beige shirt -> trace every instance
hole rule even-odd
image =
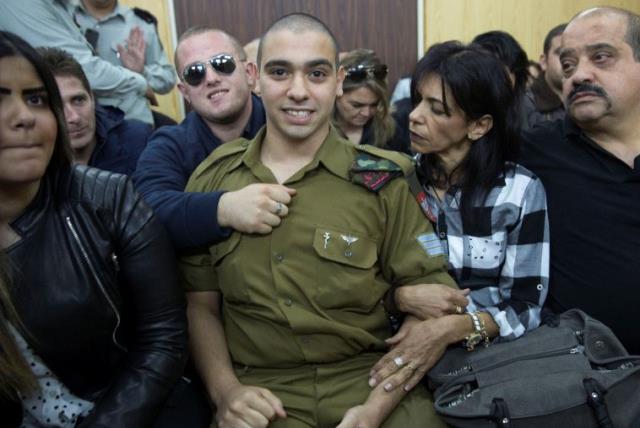
[[[186,291],[219,291],[223,297],[223,323],[233,363],[257,367],[284,368],[306,364],[336,362],[361,353],[385,350],[384,341],[391,333],[381,299],[390,286],[419,283],[442,283],[455,286],[445,269],[445,262],[441,255],[430,255],[422,241],[437,239],[402,177],[393,179],[376,193],[351,181],[350,170],[361,148],[353,146],[332,130],[311,163],[283,183],[298,190],[289,207],[289,215],[269,235],[248,235],[234,232],[229,239],[197,254],[181,258],[181,265]],[[252,141],[238,140],[226,144],[212,153],[195,171],[187,186],[187,191],[236,190],[253,183],[276,183],[274,176],[259,160],[264,128]],[[411,169],[410,161],[390,152],[375,150],[381,158],[391,157],[403,163],[405,171]]]

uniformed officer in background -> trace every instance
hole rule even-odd
[[[70,11],[75,21],[89,42],[94,48],[98,56],[114,65],[123,66],[144,76],[153,92],[160,94],[166,94],[174,87],[176,80],[174,68],[169,62],[157,33],[157,19],[149,12],[139,8],[130,8],[121,4],[116,0],[76,0],[73,4]],[[157,105],[157,101],[154,96],[149,96],[151,105]],[[139,114],[150,115],[151,110]],[[135,117],[142,121],[143,117]]]
[[[417,422],[426,427],[444,426],[435,414],[428,392],[420,386],[408,393],[401,388],[387,393],[382,385],[372,388],[368,385],[369,370],[384,353],[391,330],[381,300],[386,291],[399,284],[436,283],[455,286],[445,269],[441,248],[402,176],[412,171],[409,157],[369,147],[356,147],[340,137],[329,123],[335,99],[340,93],[345,71],[338,68],[336,39],[322,22],[306,14],[291,14],[276,21],[262,38],[257,60],[267,124],[253,140],[237,140],[220,146],[194,171],[186,191],[235,190],[254,183],[280,183],[297,190],[288,206],[274,201],[271,212],[277,225],[269,235],[233,233],[228,240],[180,258],[188,301],[192,355],[217,411],[216,418],[218,426],[283,427],[333,427],[380,426],[404,428]]]

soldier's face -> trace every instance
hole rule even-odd
[[[261,93],[266,112],[268,135],[290,142],[302,142],[308,140],[324,139],[329,129],[330,119],[336,96],[342,94],[343,69],[337,70],[335,62],[336,52],[329,36],[323,33],[315,31],[295,33],[285,29],[269,33],[263,43],[260,74],[260,83]]]
[[[236,121],[250,104],[251,89],[255,80],[255,65],[247,63],[239,58],[233,45],[225,34],[213,31],[209,31],[204,33],[196,34],[182,41],[178,48],[178,66],[181,71],[190,65],[197,63],[203,63],[206,71],[204,77],[196,84],[190,84],[183,80],[178,83],[178,87],[182,94],[200,116],[210,123],[230,124]],[[231,74],[225,74],[214,70],[207,60],[219,54],[227,54],[233,57],[235,68]]]

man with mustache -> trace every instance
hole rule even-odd
[[[555,312],[577,307],[609,325],[631,353],[640,354],[640,337],[636,332],[638,320],[634,309],[640,305],[640,94],[640,17],[626,10],[604,7],[584,10],[569,23],[563,34],[560,58],[563,74],[563,95],[568,114],[566,118],[541,127],[526,135],[521,162],[542,179],[547,192],[551,238],[551,268],[549,305]]]
[[[248,62],[242,46],[228,33],[209,27],[193,27],[182,34],[176,47],[174,60],[179,78],[178,89],[193,109],[180,124],[161,128],[153,134],[140,158],[137,171],[133,178],[136,187],[164,224],[176,249],[181,250],[212,244],[225,239],[235,230],[247,233],[268,234],[288,212],[287,206],[294,191],[278,184],[255,184],[230,192],[215,191],[198,193],[185,193],[184,189],[191,174],[208,155],[221,144],[239,138],[253,138],[266,121],[261,99],[251,93],[256,77],[255,64]]]

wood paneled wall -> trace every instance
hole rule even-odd
[[[491,30],[502,30],[511,33],[522,45],[530,59],[537,60],[542,52],[543,40],[549,30],[560,23],[569,21],[579,11],[600,5],[617,6],[640,14],[640,0],[471,0],[424,0],[425,49],[435,43],[453,39],[468,42],[476,35]]]
[[[173,39],[189,26],[204,24],[216,26],[236,35],[241,42],[245,43],[260,35],[273,20],[286,13],[301,11],[316,15],[328,23],[344,50],[365,46],[373,47],[390,67],[391,88],[398,77],[411,71],[416,61],[417,33],[416,0],[172,0],[120,0],[125,5],[136,6],[149,10],[158,18],[160,37],[171,62],[173,61]],[[424,45],[426,49],[433,43],[454,39],[469,42],[476,34],[497,29],[509,32],[517,38],[531,59],[537,60],[542,50],[542,43],[547,32],[557,24],[568,21],[579,11],[599,5],[607,5],[621,7],[640,14],[640,0],[422,0],[424,7]],[[178,120],[182,119],[181,98],[175,88],[170,94],[158,97],[160,104],[158,110]],[[174,14],[169,8],[175,4],[175,23],[171,21]],[[177,35],[171,32],[177,26]]]
[[[389,66],[389,81],[392,90],[398,77],[411,71],[414,67],[417,55],[417,0],[232,0],[222,1],[200,0],[175,0],[175,11],[178,34],[195,25],[210,25],[228,32],[244,44],[261,35],[274,20],[286,14],[294,12],[304,12],[316,16],[326,23],[335,35],[342,50],[349,50],[360,47],[374,49],[379,57]]]

